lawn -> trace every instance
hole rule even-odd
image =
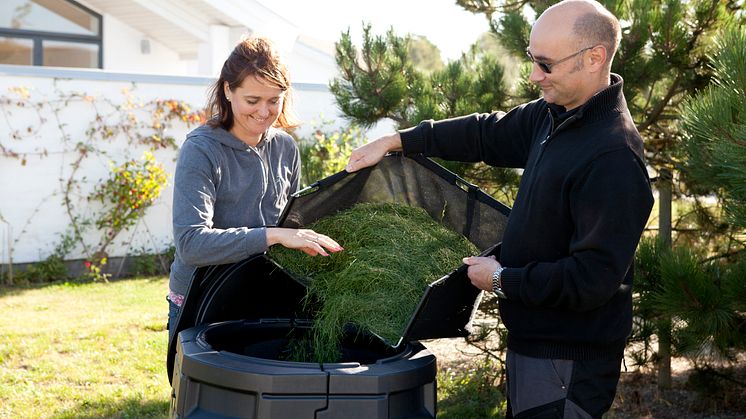
[[[109,417],[132,418],[167,417],[170,388],[165,370],[167,303],[165,299],[168,279],[159,277],[103,283],[49,285],[25,288],[0,288],[0,417],[14,418],[19,417],[92,418]]]
[[[62,284],[15,288],[0,288],[0,370],[0,418],[35,417],[73,418],[155,418],[167,416],[170,388],[165,369],[167,334],[165,327],[168,307],[166,302],[167,278],[157,277],[114,281],[109,283]],[[454,376],[441,373],[439,377],[439,417],[486,417],[484,412],[491,412],[486,416],[501,417],[492,404],[501,397],[496,389],[475,391],[478,382],[471,383],[459,374]]]
[[[165,328],[167,313],[167,279],[163,277],[124,280],[107,283],[61,284],[0,289],[0,418],[36,417],[71,418],[158,418],[167,416],[170,388],[165,370],[167,332]],[[615,407],[606,416],[610,418],[654,418],[709,417],[736,418],[746,417],[745,387],[746,369],[743,362],[734,381],[717,381],[711,386],[718,396],[709,395],[706,400],[688,387],[686,367],[674,375],[675,389],[662,393],[655,391],[655,373],[623,372]],[[477,417],[481,418],[502,417],[504,400],[499,390],[482,379],[485,373],[493,372],[494,366],[471,364],[465,360],[478,361],[478,357],[459,357],[452,340],[440,340],[425,343],[438,357],[438,418]]]

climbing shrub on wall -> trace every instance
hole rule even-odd
[[[105,264],[106,249],[113,240],[123,230],[134,226],[140,218],[144,216],[146,209],[153,205],[168,181],[168,176],[162,164],[158,163],[152,153],[146,151],[141,159],[131,159],[118,166],[112,166],[109,178],[98,184],[93,193],[89,196],[89,200],[97,200],[104,206],[98,213],[94,222],[97,229],[103,233],[93,260],[89,260],[86,268],[92,273],[93,264],[100,265]],[[92,277],[97,278],[95,270]]]
[[[105,280],[107,276],[103,269],[108,259],[107,251],[113,241],[125,231],[138,224],[148,208],[154,204],[168,182],[168,175],[163,165],[157,161],[154,152],[158,150],[177,150],[176,140],[170,133],[177,123],[188,128],[205,122],[204,110],[194,110],[185,102],[173,99],[140,100],[131,93],[137,87],[122,89],[122,95],[95,95],[63,89],[56,80],[54,95],[43,97],[27,87],[12,87],[5,93],[0,93],[0,113],[7,125],[7,135],[3,135],[0,125],[0,156],[18,160],[21,167],[31,164],[47,164],[43,160],[50,154],[46,147],[55,146],[54,152],[65,154],[59,182],[60,188],[51,192],[48,198],[61,199],[68,227],[49,258],[54,258],[55,267],[72,252],[84,254],[83,271],[88,278]],[[42,200],[13,239],[15,244],[23,239],[39,210],[46,200]],[[97,179],[91,177],[88,169],[98,162],[108,163],[109,173]],[[73,105],[82,111],[72,116],[77,120],[71,120],[70,110]],[[29,278],[36,270],[30,269],[25,279],[32,280],[61,278]],[[32,149],[27,144],[34,141],[41,146]],[[145,150],[142,156],[132,155]],[[82,125],[79,118],[87,118]]]

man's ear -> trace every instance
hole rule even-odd
[[[588,55],[587,55],[590,61],[590,66],[592,72],[600,71],[604,66],[606,62],[607,56],[607,51],[605,46],[599,44],[589,50]]]

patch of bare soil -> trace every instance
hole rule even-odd
[[[727,419],[746,418],[746,354],[741,354],[738,363],[731,365],[723,364],[714,369],[697,370],[690,362],[682,358],[672,359],[672,388],[668,390],[658,390],[656,371],[631,367],[631,361],[626,359],[627,371],[622,371],[616,398],[610,411],[604,417],[608,419],[665,419],[669,418],[682,419],[696,418],[711,419]],[[478,350],[468,345],[463,338],[428,340],[422,342],[437,358],[439,371],[450,370],[457,373],[474,367],[474,362],[481,356]]]
[[[671,389],[662,390],[658,388],[657,371],[638,369],[622,373],[616,399],[607,417],[616,419],[639,418],[674,418],[678,419],[691,418],[714,418],[725,419],[746,418],[746,362],[740,362],[733,366],[722,365],[715,368],[696,369],[687,361],[679,358],[672,360],[672,384]]]
[[[477,360],[480,355],[480,351],[466,343],[465,339],[461,338],[448,338],[424,341],[420,342],[436,356],[439,370],[450,369],[458,371],[463,370],[469,366],[468,364]]]

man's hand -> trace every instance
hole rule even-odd
[[[463,263],[469,265],[467,273],[470,280],[473,285],[478,288],[492,293],[492,274],[501,266],[494,256],[482,257],[472,256],[474,257],[469,257],[463,258]]]
[[[402,149],[401,138],[397,132],[377,139],[353,150],[345,170],[350,173],[377,164],[389,151],[397,151]]]

